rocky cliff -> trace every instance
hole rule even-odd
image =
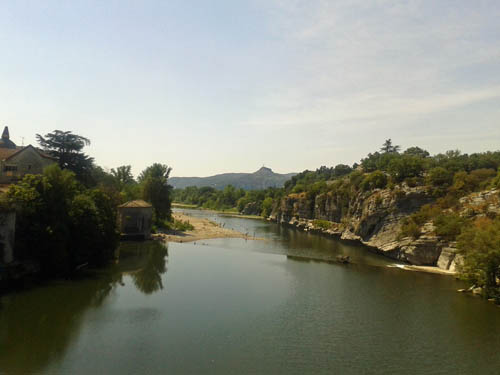
[[[456,265],[460,258],[457,254],[456,243],[447,241],[435,234],[435,228],[432,222],[425,223],[421,229],[421,234],[418,239],[406,237],[401,238],[401,226],[404,218],[419,210],[422,206],[435,201],[430,189],[424,186],[411,187],[404,184],[393,189],[382,189],[354,194],[324,193],[311,198],[304,194],[292,194],[282,199],[274,208],[270,220],[295,226],[303,230],[320,232],[348,240],[357,240],[383,255],[415,265],[436,266],[446,270],[455,271]],[[500,207],[497,189],[475,193],[460,199],[461,208],[460,215],[469,217],[476,215],[493,215],[500,214]]]

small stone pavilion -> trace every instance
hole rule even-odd
[[[133,200],[118,206],[118,225],[122,238],[135,239],[149,239],[151,234],[152,224],[152,218],[153,212],[152,205],[142,200]]]

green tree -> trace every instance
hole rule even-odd
[[[154,218],[158,224],[166,220],[171,220],[171,198],[172,186],[168,184],[168,179],[172,169],[166,165],[158,163],[155,163],[142,171],[138,178],[142,188],[143,195],[143,199],[151,203],[153,207]]]
[[[410,155],[425,158],[430,156],[429,152],[419,147],[415,146],[414,147],[410,147],[405,150],[403,154],[406,155]]]
[[[485,288],[485,295],[488,297],[495,297],[500,303],[500,284],[496,281],[500,279],[500,218],[493,221],[485,218],[480,218],[471,226],[466,229],[458,238],[458,247],[463,257],[463,263],[459,266],[459,270],[462,277],[477,285]]]
[[[262,204],[262,208],[261,215],[264,217],[268,217],[271,213],[273,204],[273,200],[271,197],[267,197],[263,200]]]
[[[367,175],[363,180],[360,186],[364,191],[380,188],[382,189],[386,187],[387,183],[387,177],[384,172],[379,171],[375,171]]]
[[[400,150],[400,146],[398,145],[393,145],[391,139],[387,139],[384,143],[380,150],[383,153],[396,153]]]
[[[451,185],[453,179],[453,175],[454,174],[442,167],[436,167],[429,170],[427,177],[427,181],[431,184],[435,186],[441,186],[445,185],[447,186]]]
[[[133,176],[131,172],[131,165],[123,165],[125,166],[120,166],[115,169],[111,168],[111,174],[116,180],[118,184],[120,191],[123,190],[123,189],[126,185],[135,183],[134,177]]]
[[[82,136],[74,134],[70,131],[55,130],[43,136],[39,134],[36,135],[37,140],[43,151],[57,159],[59,166],[63,169],[68,169],[74,172],[77,178],[82,182],[88,185],[92,183],[91,178],[94,159],[82,152],[84,147],[90,145],[90,140]]]
[[[389,163],[388,167],[388,171],[391,176],[395,181],[400,182],[409,177],[419,177],[423,173],[424,169],[424,162],[422,158],[409,155],[404,155],[394,159]]]

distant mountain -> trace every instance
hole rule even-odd
[[[242,188],[246,190],[265,189],[269,187],[282,187],[284,183],[298,173],[279,174],[274,172],[269,168],[263,167],[253,173],[227,173],[206,177],[173,177],[169,178],[169,184],[176,188],[185,188],[189,186],[195,186],[199,187],[208,186],[222,190],[225,186],[230,185],[234,186],[236,188]]]

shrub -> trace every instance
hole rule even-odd
[[[447,185],[445,186],[451,185],[451,184],[453,180],[453,174],[449,171],[442,167],[436,167],[429,170],[429,171],[426,178],[428,183],[434,186],[440,186]]]
[[[364,176],[363,172],[359,171],[353,171],[349,176],[349,180],[350,184],[356,188],[360,185],[364,178]]]
[[[313,220],[313,225],[316,227],[326,230],[330,229],[333,227],[333,223],[330,222],[330,221],[315,219],[317,220]]]
[[[420,210],[410,216],[413,221],[419,225],[423,225],[424,223],[429,221],[433,218],[438,216],[442,211],[439,207],[432,205],[427,204],[421,207]]]
[[[384,172],[379,171],[375,171],[365,176],[360,185],[360,186],[363,191],[372,190],[378,188],[384,189],[387,185],[387,177]]]
[[[167,221],[159,222],[158,225],[160,228],[170,230],[180,231],[182,232],[195,229],[194,228],[194,227],[187,219],[186,221],[173,219],[172,221]],[[158,226],[154,226],[154,233],[158,230]]]
[[[433,222],[436,228],[435,230],[436,234],[445,239],[452,241],[456,239],[459,234],[460,234],[466,223],[465,219],[455,214],[441,214],[435,218]]]
[[[493,180],[491,184],[492,187],[495,188],[500,188],[500,169],[499,167],[497,174],[497,175]]]
[[[468,193],[487,188],[493,181],[494,184],[496,172],[492,169],[478,169],[474,170],[468,174],[463,171],[455,173],[453,185],[452,189],[462,195],[468,194]]]
[[[404,237],[413,237],[411,238],[416,239],[420,236],[421,232],[420,227],[415,221],[411,219],[407,219],[403,224],[401,228],[400,235],[398,236],[399,238]]]
[[[442,197],[438,199],[437,198],[436,204],[439,208],[444,209],[448,209],[453,207],[457,205],[459,201],[458,197],[453,194],[449,193]]]
[[[483,168],[484,169],[479,169],[471,171],[469,175],[469,179],[472,186],[473,186],[474,190],[480,189],[484,189],[496,175],[495,171],[496,170]]]
[[[302,184],[299,184],[295,185],[291,191],[291,193],[300,193],[305,191],[305,186]]]
[[[188,220],[184,221],[180,220],[175,220],[174,218],[174,229],[178,231],[189,231],[194,229],[194,227]]]
[[[421,177],[409,177],[404,180],[409,187],[414,187],[418,186],[423,185],[423,181]]]

